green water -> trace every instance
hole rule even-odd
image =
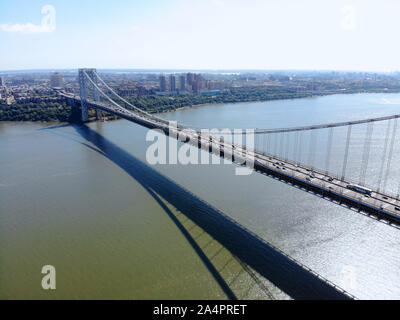
[[[0,299],[225,299],[230,295],[245,299],[289,298],[257,273],[263,285],[256,285],[252,271],[247,269],[220,244],[154,191],[146,179],[153,170],[236,220],[285,252],[360,298],[400,298],[400,230],[369,218],[263,175],[235,176],[234,165],[159,165],[146,172],[140,172],[140,166],[146,163],[146,129],[123,120],[111,122],[88,124],[86,128],[54,124],[0,123]],[[210,126],[275,127],[359,118],[365,115],[392,114],[399,109],[400,95],[382,95],[336,96],[297,100],[210,106],[183,110],[162,116],[200,126],[211,120]],[[41,267],[52,264],[57,270],[57,290],[46,291],[41,288]],[[350,268],[354,274],[354,283],[345,282],[345,272]],[[117,159],[116,149],[127,153]],[[314,111],[311,117],[305,115],[310,109]],[[295,113],[285,117],[288,110]]]

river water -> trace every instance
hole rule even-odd
[[[394,227],[343,207],[258,173],[237,177],[234,165],[147,165],[146,150],[150,143],[144,139],[148,130],[124,120],[75,126],[55,124],[0,123],[0,299],[223,299],[230,297],[249,299],[288,299],[287,295],[240,262],[220,243],[175,207],[176,202],[163,198],[160,188],[172,188],[182,194],[187,191],[206,204],[221,211],[284,252],[361,299],[400,299],[400,230]],[[273,128],[362,119],[400,113],[400,94],[354,94],[292,100],[203,106],[162,114],[166,118],[201,127],[258,128]],[[41,286],[43,265],[52,265],[56,268],[57,290],[45,291]],[[370,160],[368,176],[372,185],[380,160]],[[382,123],[374,127],[373,141],[377,142],[386,128]],[[387,183],[391,191],[397,192],[396,179]],[[378,159],[378,149],[371,148],[372,157]],[[392,161],[393,173],[398,171],[398,161]],[[350,173],[355,162],[349,158]],[[395,155],[400,143],[396,139]],[[341,139],[334,146],[339,148]]]

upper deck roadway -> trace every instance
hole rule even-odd
[[[104,103],[87,99],[87,103],[90,107],[110,113],[152,129],[160,129],[167,135],[178,137],[182,140],[197,147],[226,158],[233,159],[234,162],[247,165],[253,167],[258,171],[264,172],[275,177],[319,194],[323,196],[347,205],[352,208],[372,214],[390,221],[400,223],[400,201],[394,197],[390,195],[374,191],[369,195],[362,194],[352,190],[347,187],[351,182],[330,175],[271,155],[265,154],[252,150],[246,150],[241,146],[234,145],[230,142],[225,142],[208,135],[201,135],[197,132],[193,132],[184,131],[184,127],[171,128],[169,122],[146,113],[136,112],[117,106],[112,107]],[[71,99],[77,103],[81,102],[80,97],[62,92],[59,93],[67,99]]]

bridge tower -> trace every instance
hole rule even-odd
[[[99,93],[95,86],[89,81],[87,77],[88,77],[97,85],[98,81],[96,75],[96,69],[79,69],[79,81],[80,87],[81,109],[82,115],[81,117],[83,122],[88,121],[88,95],[90,95],[92,89],[93,95],[93,101],[99,101]]]

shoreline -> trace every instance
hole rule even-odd
[[[215,105],[231,104],[252,103],[257,103],[275,101],[297,100],[298,99],[312,98],[329,96],[334,95],[338,95],[361,94],[377,94],[381,93],[390,94],[400,94],[400,89],[397,91],[375,91],[367,92],[369,91],[363,92],[364,91],[350,92],[349,91],[330,93],[326,93],[316,94],[299,97],[284,98],[264,100],[257,100],[239,101],[235,102],[207,103],[192,105],[185,106],[177,108],[173,110],[153,113],[149,112],[152,114],[161,114],[173,112],[191,108],[195,107],[199,107]]]
[[[344,95],[367,94],[400,94],[400,89],[396,91],[393,90],[389,91],[380,90],[378,91],[363,91],[349,92],[349,91],[329,93],[322,93],[297,97],[284,98],[263,100],[251,100],[245,101],[225,102],[203,103],[201,104],[189,105],[161,112],[148,112],[155,115],[160,115],[188,109],[215,105],[215,106],[227,104],[258,103],[274,101],[299,100],[297,99],[315,98],[336,95]],[[51,123],[58,124],[67,124],[80,123],[78,122],[63,122],[55,120],[49,121],[25,121],[21,120],[17,121],[9,120],[0,120],[0,123],[36,123],[47,124]],[[120,119],[107,119],[106,122],[111,121],[122,120]],[[88,123],[99,121],[100,120],[89,120]]]

